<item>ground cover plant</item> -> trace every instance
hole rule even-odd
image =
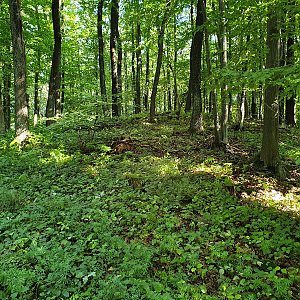
[[[11,136],[1,137],[0,170],[0,299],[229,299],[300,299],[299,150],[299,132],[295,129],[281,131],[281,151],[291,175],[285,182],[278,182],[268,171],[256,163],[254,158],[261,140],[260,131],[250,123],[245,125],[245,130],[231,133],[229,146],[223,149],[213,149],[210,129],[203,134],[191,136],[188,131],[189,118],[176,119],[169,115],[163,115],[152,125],[142,116],[95,124],[72,117],[67,118],[48,128],[37,128],[31,134],[30,140],[22,149],[10,144]]]

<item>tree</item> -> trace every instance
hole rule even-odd
[[[11,98],[10,94],[11,86],[11,78],[12,68],[10,60],[6,61],[4,61],[2,69],[3,71],[3,109],[5,125],[5,130],[9,130],[11,127]]]
[[[39,84],[41,64],[41,52],[39,48],[37,51],[37,61],[35,73],[34,88],[34,126],[38,125],[37,124],[40,113],[39,91]],[[39,33],[41,31],[40,27],[39,16],[38,6],[36,4],[35,10],[37,22],[37,29]]]
[[[204,23],[204,12],[206,5],[205,0],[198,0],[197,5],[197,9],[196,24],[195,33],[193,36],[190,54],[190,76],[189,93],[191,96],[192,110],[192,114],[190,126],[190,132],[203,131],[202,116],[202,107],[201,84],[201,56],[203,43],[204,31],[203,27]]]
[[[28,104],[26,90],[26,60],[25,47],[23,37],[23,33],[20,0],[10,0],[9,3],[10,17],[13,52],[14,76],[15,113],[15,124],[16,142],[21,143],[27,139],[29,133],[28,114]]]
[[[119,35],[119,0],[112,0],[111,7],[111,13],[110,26],[111,30],[110,37],[110,47],[111,69],[112,93],[112,116],[120,116],[119,103],[119,95],[121,83],[120,72],[120,49],[121,45],[118,43],[120,42]]]
[[[141,31],[140,20],[137,21],[136,30],[136,67],[137,65],[136,72],[136,102],[135,113],[140,113],[141,111],[141,76],[142,66],[141,47]]]
[[[165,11],[163,17],[159,30],[157,45],[158,45],[158,51],[157,55],[156,68],[154,80],[152,90],[150,102],[150,122],[154,122],[156,106],[156,98],[159,80],[161,67],[162,65],[163,51],[163,47],[164,43],[163,42],[165,33],[165,29],[169,16],[169,12],[171,1],[172,0],[167,0],[166,5]]]
[[[219,45],[220,53],[220,66],[223,70],[227,65],[227,43],[226,30],[225,9],[224,0],[219,0],[219,5],[220,21],[218,41]],[[227,86],[223,79],[221,86],[221,116],[220,137],[221,143],[226,144],[228,143],[228,111],[227,90]]]
[[[286,58],[286,62],[287,66],[292,66],[294,63],[295,57],[294,50],[295,40],[294,36],[295,28],[295,16],[293,10],[290,10],[289,13],[290,18],[287,42]],[[296,95],[294,89],[286,99],[286,108],[285,121],[286,125],[288,125],[294,127],[296,124],[295,117],[295,113]],[[289,3],[291,8],[295,6],[295,2],[290,0]]]
[[[0,82],[0,134],[6,133],[4,132],[6,131],[5,128],[4,112],[3,110],[2,93],[2,88],[1,81]]]
[[[261,159],[266,167],[273,168],[281,178],[283,175],[280,167],[279,154],[278,129],[279,119],[279,112],[278,93],[279,91],[278,86],[274,81],[274,76],[266,82],[265,92],[264,113],[263,133],[262,146],[260,154]],[[280,7],[280,4],[275,7],[269,7],[268,13],[267,30],[267,42],[266,42],[268,51],[266,59],[266,68],[273,70],[275,68],[279,66],[279,62],[280,32],[279,28],[278,15]]]
[[[104,115],[106,115],[108,110],[107,103],[106,83],[105,74],[104,52],[104,48],[103,27],[102,25],[103,21],[103,8],[104,0],[100,0],[98,1],[97,20],[97,24],[98,44],[98,50],[99,70],[100,90],[103,104],[102,106]]]
[[[52,0],[52,17],[54,37],[54,45],[52,59],[51,71],[49,83],[48,102],[47,100],[46,115],[47,119],[46,122],[46,126],[50,125],[54,122],[53,118],[61,114],[60,96],[61,74],[60,70],[61,60],[61,48],[62,40],[61,36],[60,15],[60,0]]]
[[[220,128],[219,124],[218,107],[216,93],[214,83],[210,85],[210,92],[209,99],[210,105],[208,106],[212,106],[212,110],[214,125],[214,144],[217,146],[221,145],[220,144],[220,136],[219,132]],[[207,68],[208,72],[208,77],[211,78],[212,74],[212,68],[210,44],[207,20],[206,8],[204,11],[204,19],[205,25],[204,29],[205,39],[205,46],[206,52],[205,52]]]

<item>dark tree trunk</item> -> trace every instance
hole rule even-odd
[[[169,14],[169,7],[172,1],[168,0],[167,0],[166,7],[166,8],[161,25],[158,36],[158,47],[157,62],[154,80],[152,89],[150,105],[150,122],[154,122],[156,106],[156,98],[161,68],[163,55],[163,43],[165,31],[166,24],[168,20]]]
[[[214,127],[214,144],[219,146],[220,142],[220,135],[219,131],[220,129],[218,112],[216,92],[215,88],[212,83],[210,87],[211,90],[209,96],[209,112],[213,111],[211,112],[213,113]],[[206,25],[204,29],[205,31],[205,41],[206,57],[206,61],[208,72],[208,76],[211,76],[212,72],[212,68],[210,50],[209,38],[209,34]],[[205,12],[205,18],[204,22],[206,23],[207,22],[206,11]]]
[[[9,0],[10,17],[12,37],[13,52],[14,68],[14,83],[15,105],[15,121],[16,141],[20,143],[27,139],[29,126],[28,119],[28,107],[26,91],[26,58],[24,42],[23,38],[23,34],[21,14],[20,7],[20,0]]]
[[[141,76],[141,70],[142,66],[141,57],[141,50],[140,46],[141,40],[141,30],[140,23],[139,20],[137,24],[136,35],[136,80],[136,108],[135,113],[140,113],[141,111],[141,86],[140,82]]]
[[[107,115],[109,109],[107,103],[107,96],[106,87],[105,72],[104,53],[104,49],[103,28],[102,24],[103,20],[103,8],[104,0],[100,0],[99,2],[98,0],[97,21],[97,27],[98,43],[98,47],[99,79],[100,89],[102,104],[103,115]]]
[[[263,118],[263,97],[264,93],[263,92],[263,87],[261,83],[259,86],[259,100],[258,115],[259,120],[262,120]]]
[[[278,99],[278,86],[273,82],[271,78],[266,84],[265,91],[264,114],[263,134],[262,145],[260,156],[266,167],[270,167],[278,171],[279,165],[278,125],[279,123],[278,114],[279,110]],[[268,12],[267,33],[267,47],[268,51],[266,61],[266,68],[273,68],[279,66],[279,36],[280,34],[279,30],[278,17],[276,14],[277,10],[270,7]]]
[[[219,46],[220,52],[220,63],[221,69],[225,68],[227,64],[227,42],[226,31],[225,22],[226,24],[225,17],[225,7],[224,2],[223,0],[219,0],[220,21]],[[221,122],[220,139],[223,144],[227,144],[228,142],[228,99],[227,101],[228,96],[227,85],[223,82],[221,85],[221,112],[222,110],[221,118]]]
[[[6,131],[10,129],[11,125],[11,98],[10,94],[11,86],[11,76],[12,68],[10,64],[5,62],[4,61],[3,70],[3,109],[5,124],[5,129]]]
[[[61,80],[62,84],[61,89],[61,114],[62,114],[64,110],[65,100],[65,92],[66,88],[65,79],[64,64],[63,64],[61,76]]]
[[[133,101],[134,109],[134,113],[137,113],[137,100],[136,81],[136,77],[135,58],[136,52],[135,43],[135,39],[134,24],[132,24],[131,33],[132,52],[131,55],[131,62],[132,88]]]
[[[144,107],[146,111],[148,111],[149,105],[149,86],[150,80],[149,82],[150,70],[150,59],[149,46],[146,51],[146,69],[145,73],[146,79],[145,86],[144,103]]]
[[[122,62],[123,56],[122,45],[119,33],[119,30],[118,33],[117,41],[118,57],[118,65],[117,69],[118,81],[118,98],[119,110],[119,114],[121,113],[122,101],[122,88],[123,84],[122,79]]]
[[[192,115],[190,125],[190,131],[194,132],[203,130],[202,117],[202,106],[201,83],[201,56],[203,43],[204,33],[203,27],[204,23],[204,12],[206,5],[205,0],[198,0],[197,5],[196,30],[192,40],[190,55],[190,89],[192,108]]]
[[[5,123],[3,107],[3,100],[2,102],[3,97],[2,88],[2,84],[0,80],[0,134],[4,134],[6,130],[5,127]]]
[[[34,126],[37,126],[38,120],[40,115],[39,86],[39,82],[41,65],[40,61],[41,57],[41,53],[40,49],[38,49],[36,55],[37,53],[37,61],[35,73],[34,88]],[[41,30],[40,29],[39,14],[38,7],[36,4],[35,8],[35,12],[37,23],[37,29],[39,34],[41,34],[40,32]]]
[[[294,127],[295,125],[296,127],[295,112],[296,98],[296,94],[294,90],[291,95],[289,95],[286,99],[286,108],[285,121],[286,125]],[[293,32],[289,32],[287,43],[286,64],[291,67],[294,63],[294,46],[295,42],[294,41],[294,34]],[[294,29],[294,24],[295,20],[294,16],[292,16],[292,26]]]
[[[118,96],[119,88],[119,83],[120,85],[118,74],[118,59],[119,47],[118,43],[119,37],[118,25],[119,21],[119,0],[112,0],[111,7],[111,14],[110,25],[111,29],[110,38],[110,48],[111,68],[112,90],[112,116],[120,116],[119,105],[119,94]]]
[[[167,63],[166,67],[166,71],[167,87],[167,95],[168,111],[171,112],[172,110],[172,103],[171,86],[171,80],[170,69]]]
[[[46,126],[48,126],[55,122],[54,117],[61,114],[60,92],[61,80],[60,66],[61,64],[61,37],[60,14],[60,9],[59,0],[52,0],[52,18],[54,37],[54,46],[52,58],[51,72],[50,76],[49,87],[48,99],[46,109]]]
[[[35,73],[34,90],[34,126],[36,126],[37,125],[40,112],[39,94],[39,71],[36,71]]]
[[[188,90],[185,101],[185,112],[190,112],[192,108],[192,104],[191,89],[191,75],[189,79]],[[194,0],[191,0],[190,5],[190,18],[192,32],[194,29]]]
[[[256,91],[252,91],[252,95],[251,110],[251,115],[252,119],[257,119],[257,93]]]
[[[279,124],[282,125],[283,125],[284,121],[285,105],[284,88],[285,87],[281,86],[279,88]],[[286,46],[285,29],[283,28],[282,27],[281,32],[280,47],[280,66],[283,67],[285,66],[286,60],[286,55],[285,50]]]

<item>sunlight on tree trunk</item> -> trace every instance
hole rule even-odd
[[[25,47],[23,37],[23,33],[21,13],[20,6],[20,0],[10,0],[9,3],[10,12],[11,28],[13,49],[14,71],[14,83],[15,105],[15,122],[16,142],[21,143],[27,139],[29,133],[28,112],[28,106],[26,90],[26,66]]]

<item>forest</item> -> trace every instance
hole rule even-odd
[[[300,0],[6,0],[0,1],[0,299],[141,300],[292,299],[300,299],[300,5]]]

